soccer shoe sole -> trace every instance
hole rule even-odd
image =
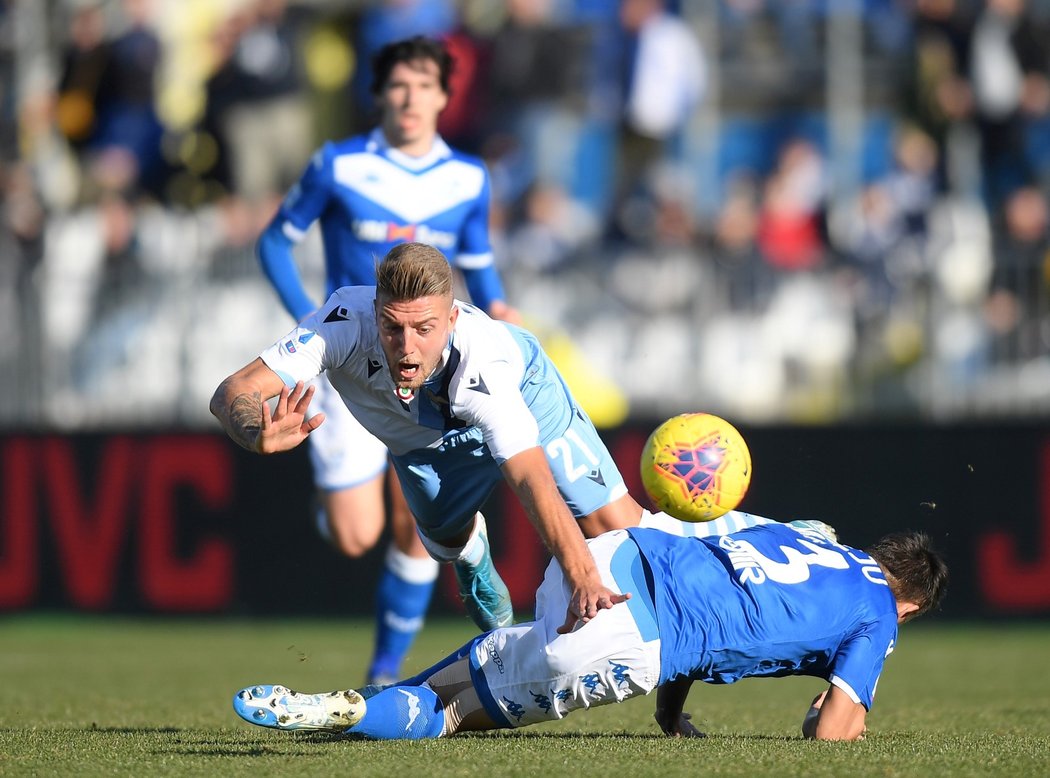
[[[366,705],[364,698],[355,690],[350,690],[313,694],[300,693],[280,685],[261,685],[243,688],[233,697],[233,706],[236,714],[249,723],[264,727],[289,731],[306,731],[340,733],[360,722],[365,713]]]

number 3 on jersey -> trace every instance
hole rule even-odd
[[[837,550],[821,546],[804,539],[799,539],[798,544],[807,551],[788,546],[779,546],[787,560],[783,562],[767,558],[749,542],[735,539],[729,536],[722,536],[718,544],[727,551],[741,583],[761,584],[768,580],[783,584],[798,584],[809,579],[811,565],[843,570],[849,568],[849,563],[843,554]]]

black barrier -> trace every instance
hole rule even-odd
[[[266,458],[246,453],[219,434],[152,433],[93,435],[10,435],[0,440],[0,610],[10,612],[41,608],[112,612],[197,613],[260,615],[368,614],[383,553],[379,549],[358,560],[345,559],[324,545],[313,530],[313,491],[305,449]],[[819,518],[837,527],[844,542],[862,547],[892,529],[925,529],[948,557],[953,577],[941,617],[1050,617],[1050,429],[1043,424],[953,427],[879,426],[741,429],[751,448],[755,476],[741,509],[779,519]],[[496,561],[521,611],[526,613],[548,557],[519,507],[501,488],[486,507]],[[603,434],[633,493],[642,496],[637,462],[651,423],[637,423]],[[461,613],[447,570],[433,608]]]

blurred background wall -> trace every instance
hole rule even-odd
[[[666,416],[688,410],[715,411],[744,429],[760,463],[768,435],[785,441],[769,449],[745,508],[778,516],[810,509],[841,512],[858,542],[902,522],[937,527],[968,572],[958,612],[1005,612],[978,583],[981,566],[1007,561],[1029,613],[1050,613],[1050,527],[1044,532],[1041,466],[1050,400],[1050,0],[103,0],[6,0],[0,3],[0,326],[2,488],[0,594],[6,608],[45,606],[171,610],[265,609],[237,579],[237,556],[264,552],[275,523],[305,520],[310,488],[298,451],[279,462],[245,461],[217,431],[206,404],[219,381],[293,326],[256,264],[253,242],[319,142],[363,130],[371,120],[368,58],[384,42],[416,33],[446,36],[458,61],[453,97],[440,129],[450,143],[485,158],[493,178],[493,239],[510,298],[542,336],[611,441],[632,440]],[[320,296],[321,242],[313,232],[296,253],[308,285]],[[148,594],[194,580],[209,593],[191,607]],[[292,494],[285,509],[257,499],[260,482]],[[156,580],[141,577],[128,549],[140,542]],[[68,594],[77,574],[100,588],[85,598]],[[638,447],[623,444],[621,469],[634,473]],[[990,553],[980,539],[1002,530]],[[916,487],[891,490],[888,476]],[[828,468],[853,463],[835,479]]]

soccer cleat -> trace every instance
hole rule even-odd
[[[454,562],[453,566],[458,583],[460,596],[470,617],[481,630],[486,631],[510,625],[513,621],[513,609],[509,591],[494,567],[485,527],[482,525],[480,537],[484,545],[484,554],[476,565],[460,560]]]
[[[788,523],[792,526],[799,528],[815,530],[828,538],[834,543],[838,543],[838,538],[837,531],[831,526],[819,520],[795,520]]]
[[[288,731],[317,731],[337,734],[357,724],[365,715],[366,705],[364,698],[355,690],[335,691],[328,693],[310,694],[300,693],[279,685],[257,685],[242,689],[233,698],[234,711],[245,721],[260,726]]]

